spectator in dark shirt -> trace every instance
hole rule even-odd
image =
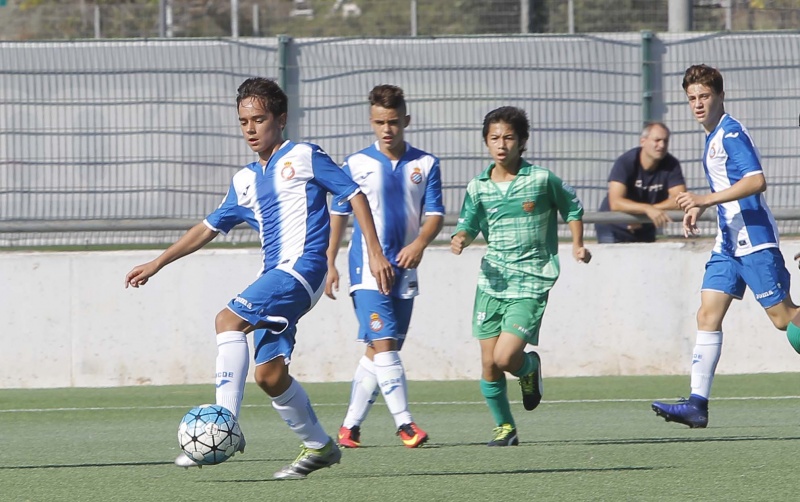
[[[679,161],[668,152],[670,131],[664,123],[652,122],[645,125],[640,138],[640,146],[626,152],[616,160],[608,177],[608,193],[598,211],[620,211],[632,214],[645,214],[653,223],[637,224],[595,224],[598,243],[647,242],[654,242],[656,237],[656,227],[662,227],[671,221],[666,211],[671,210],[681,210],[674,199],[679,193],[687,191]]]

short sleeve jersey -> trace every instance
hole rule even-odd
[[[342,168],[359,186],[368,199],[383,253],[395,268],[396,280],[391,295],[400,298],[412,298],[418,294],[417,269],[400,269],[397,264],[397,256],[400,251],[418,237],[423,215],[444,215],[439,158],[406,144],[406,151],[398,161],[394,162],[384,155],[377,143],[347,157]],[[370,272],[367,248],[359,222],[355,220],[353,234],[349,248],[349,260],[350,292],[361,289],[378,290],[377,282]],[[342,205],[332,205],[330,213],[346,215],[353,213],[349,202]]]
[[[475,237],[480,231],[487,240],[487,251],[482,262],[477,286],[486,293],[497,298],[538,298],[550,291],[559,274],[557,219],[559,213],[565,222],[580,220],[583,215],[583,208],[573,188],[547,169],[532,165],[523,159],[521,168],[504,194],[490,178],[494,163],[469,182],[456,229]]]
[[[233,176],[228,192],[220,206],[205,219],[204,223],[212,230],[226,233],[239,223],[246,222],[259,233],[262,246],[262,274],[271,269],[279,268],[291,274],[302,283],[312,296],[324,283],[327,267],[326,253],[330,232],[330,223],[327,204],[327,192],[334,193],[334,204],[345,203],[359,192],[359,188],[319,146],[313,144],[286,141],[264,167],[257,161],[247,165]]]
[[[686,184],[679,161],[669,153],[661,160],[656,168],[647,172],[642,166],[640,160],[641,147],[637,147],[626,152],[615,160],[608,177],[608,182],[617,182],[626,186],[626,198],[639,203],[656,204],[669,198],[669,190],[673,187]],[[654,225],[646,224],[632,233],[627,230],[627,225],[617,224],[608,224],[607,227],[615,227],[618,231],[613,231],[618,241],[647,242],[655,240],[656,230]],[[611,211],[607,195],[600,204],[599,211]]]
[[[765,248],[779,247],[779,236],[776,222],[767,204],[763,193],[758,193],[736,200],[717,205],[718,229],[714,251],[731,256],[743,256]],[[716,128],[707,136],[703,160],[703,167],[712,192],[717,192],[728,188],[745,177],[762,173],[760,155],[746,128],[737,120],[725,113]]]

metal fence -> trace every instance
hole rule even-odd
[[[700,35],[519,36],[386,39],[302,39],[109,41],[0,43],[0,228],[0,246],[160,243],[172,241],[180,231],[136,231],[142,228],[180,229],[185,222],[201,219],[219,203],[235,170],[253,158],[239,134],[234,103],[235,90],[244,78],[255,75],[278,78],[291,98],[289,137],[320,143],[337,161],[373,141],[367,118],[367,94],[375,84],[391,82],[405,88],[412,122],[407,134],[410,142],[442,158],[446,208],[452,216],[458,212],[465,185],[488,161],[479,131],[484,114],[497,106],[512,104],[528,111],[533,127],[527,157],[573,183],[588,210],[596,209],[605,193],[607,174],[616,156],[637,145],[641,125],[646,118],[664,120],[673,130],[671,151],[682,161],[690,188],[705,189],[700,159],[704,134],[689,113],[680,84],[685,67],[702,61],[720,68],[726,79],[726,109],[748,126],[762,152],[770,188],[767,198],[774,209],[797,209],[800,205],[798,106],[800,98],[800,33],[734,33]],[[233,232],[230,241],[253,242],[252,232]],[[42,221],[65,232],[23,232],[19,229],[42,229]],[[796,232],[795,222],[782,222],[783,231]],[[115,232],[93,232],[102,225]],[[675,224],[666,233],[679,234]]]
[[[371,37],[541,33],[558,34],[654,31],[668,31],[670,0],[223,0],[138,0],[122,3],[109,3],[102,0],[81,2],[8,0],[8,4],[0,9],[0,39],[9,40],[182,37],[267,37],[285,34],[295,37]],[[691,20],[687,31],[764,30],[796,29],[800,24],[800,0],[672,0],[685,2],[691,12]]]

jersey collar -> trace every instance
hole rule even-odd
[[[525,176],[530,175],[533,165],[529,162],[522,157],[520,169],[517,175],[520,176],[520,175]],[[493,162],[478,175],[478,179],[483,180],[489,180],[491,171],[496,164]]]

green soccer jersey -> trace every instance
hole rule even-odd
[[[495,163],[490,164],[484,171],[469,182],[455,232],[464,231],[473,238],[482,232],[488,244],[488,250],[482,261],[478,285],[484,292],[498,298],[535,298],[547,293],[552,287],[559,275],[560,267],[558,258],[557,211],[566,222],[581,220],[584,210],[573,188],[545,168],[532,165],[523,159],[519,172],[506,191],[501,191],[489,177]]]

